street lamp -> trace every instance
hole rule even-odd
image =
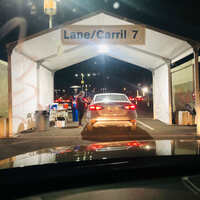
[[[44,0],[44,10],[45,14],[49,15],[49,28],[52,28],[53,15],[57,14],[56,13],[56,0]]]
[[[118,9],[120,6],[119,2],[116,1],[113,5],[114,10],[115,9]]]
[[[144,87],[142,88],[143,94],[144,97],[146,92],[147,94],[148,92],[148,88],[147,87]]]
[[[143,87],[143,89],[142,87],[143,95],[144,97],[146,92],[147,96],[147,106],[149,107],[150,106],[149,97],[148,91],[149,91],[147,87]]]
[[[71,86],[70,88],[74,89],[74,93],[77,94],[78,93],[78,89],[82,87],[78,86],[74,85],[76,86]]]

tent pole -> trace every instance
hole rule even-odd
[[[49,28],[52,28],[53,27],[52,23],[53,25],[53,16],[51,15],[49,15]]]
[[[155,96],[155,71],[152,71],[153,87],[153,119],[156,120],[156,109]]]
[[[8,132],[7,137],[13,137],[13,120],[12,105],[13,107],[12,102],[13,104],[12,95],[12,58],[11,60],[13,50],[16,46],[17,43],[15,42],[13,43],[12,43],[8,45],[7,45],[8,61],[8,130],[7,130]]]
[[[36,76],[37,82],[37,110],[40,110],[40,63],[37,63],[37,78]]]
[[[55,84],[54,83],[55,71],[52,71],[52,76],[53,84],[52,89],[53,87],[53,93],[52,98],[53,96],[52,102],[53,104],[55,96],[54,95],[54,90]]]
[[[12,50],[9,50],[8,53],[8,135],[6,136],[11,137],[13,136],[12,130],[13,126],[12,121],[13,123],[12,118],[13,120],[12,111],[12,73],[11,58]]]
[[[196,111],[197,127],[197,136],[200,136],[200,105],[199,88],[199,65],[198,60],[199,48],[195,46],[193,47],[194,59],[194,84],[195,100],[195,107]]]
[[[172,84],[171,69],[171,62],[172,61],[168,60],[166,62],[168,66],[168,86],[169,90],[168,88],[169,94],[169,125],[172,125]]]

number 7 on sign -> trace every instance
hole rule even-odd
[[[133,39],[135,39],[138,32],[138,30],[132,30],[133,35]]]

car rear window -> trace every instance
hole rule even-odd
[[[107,102],[110,101],[108,102],[113,101],[128,101],[127,97],[124,95],[99,95],[95,97],[95,102]]]

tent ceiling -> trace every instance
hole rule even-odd
[[[40,62],[50,70],[56,71],[99,55],[98,48],[94,45],[84,45],[80,46],[70,45],[62,45],[60,36],[62,25],[59,28],[32,38],[25,41],[21,47],[20,50],[22,54],[27,56],[36,62]],[[146,68],[152,70],[156,68],[165,63],[164,59],[172,59],[191,48],[187,42],[165,34],[146,28],[146,45],[110,45],[109,47],[110,51],[106,54],[117,59]],[[133,25],[133,23],[127,22],[125,19],[117,18],[103,12],[102,13],[96,14],[85,19],[83,19],[71,24],[76,25]]]

